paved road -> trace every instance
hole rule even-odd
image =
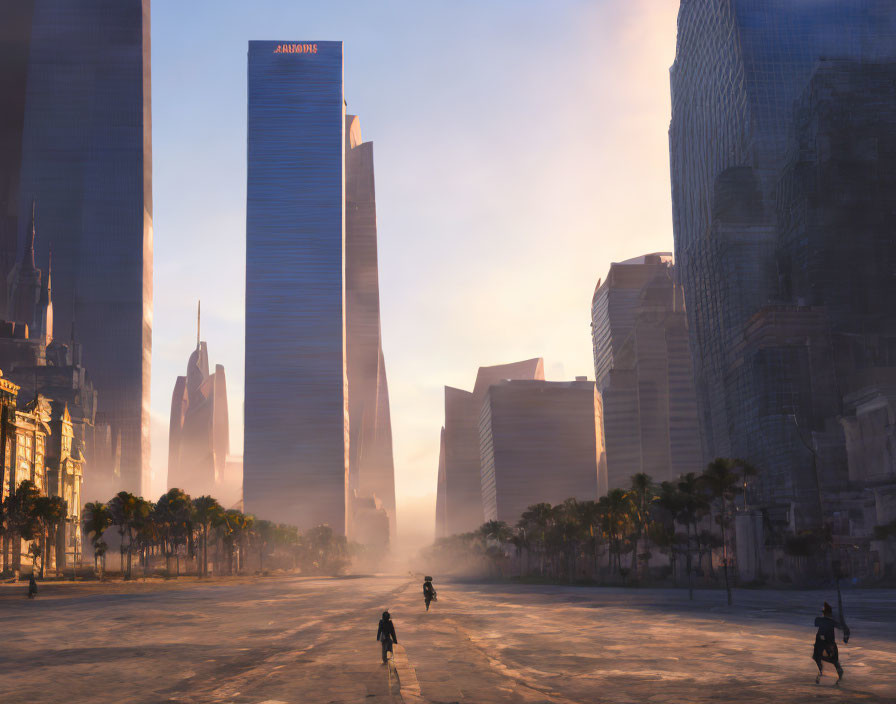
[[[0,588],[0,703],[205,702],[243,704],[362,702],[470,702],[626,703],[631,702],[896,702],[896,593],[854,591],[845,595],[853,638],[841,651],[847,679],[835,689],[831,675],[816,687],[811,659],[812,622],[821,601],[834,596],[823,592],[735,592],[736,607],[725,608],[723,592],[698,592],[694,604],[681,591],[592,589],[437,583],[439,601],[425,614],[418,584],[397,576],[331,580],[283,577],[198,584],[194,582],[109,586],[67,585],[46,589],[31,603],[7,586]],[[387,606],[393,613],[399,640],[395,668],[383,668],[374,638],[379,614]]]

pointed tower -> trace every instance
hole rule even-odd
[[[51,288],[52,253],[52,243],[49,248],[47,268],[47,274],[44,280],[35,314],[34,327],[34,338],[38,337],[44,345],[49,345],[53,338],[53,308]]]
[[[30,326],[34,325],[41,293],[41,271],[36,268],[34,258],[34,246],[36,235],[35,215],[36,211],[36,202],[32,201],[32,210],[31,225],[28,232],[22,258],[13,268],[7,279],[8,301],[6,316],[7,320],[26,324]]]
[[[224,473],[224,465],[229,448],[229,431],[224,366],[216,365],[214,373],[209,373],[207,343],[201,340],[201,304],[197,308],[197,331],[196,346],[189,358],[186,375],[177,377],[172,398],[169,432],[168,486],[181,488],[194,495],[209,495],[218,496]]]

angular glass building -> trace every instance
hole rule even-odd
[[[350,449],[348,488],[351,496],[360,500],[377,499],[388,518],[390,536],[395,536],[396,528],[394,474],[389,396],[381,336],[373,143],[362,141],[359,117],[347,114],[345,153],[345,217],[346,351],[349,403]],[[364,527],[357,521],[354,509],[350,513],[349,534],[363,543]]]
[[[882,0],[683,0],[679,12],[676,57],[671,70],[672,118],[669,132],[676,265],[685,296],[691,340],[704,462],[718,456],[746,457],[759,466],[761,500],[778,503],[792,517],[791,502],[803,507],[809,523],[819,507],[820,464],[840,451],[827,451],[835,431],[825,426],[823,366],[809,364],[810,353],[797,350],[794,340],[824,337],[818,311],[804,311],[804,322],[781,324],[771,306],[810,306],[809,300],[791,294],[782,278],[789,265],[783,258],[780,227],[789,206],[777,193],[795,127],[795,106],[821,61],[846,59],[866,63],[892,59],[896,52],[896,3]],[[796,216],[807,217],[807,208]]]
[[[345,227],[343,43],[251,41],[248,53],[248,84],[244,475],[245,509],[262,518],[307,528],[326,522],[338,533],[345,533],[349,459],[345,316]]]
[[[8,265],[8,226],[15,226],[19,252],[23,251],[32,204],[36,200],[41,242],[52,243],[55,328],[67,335],[73,329],[99,396],[98,418],[110,424],[121,453],[119,488],[141,493],[147,490],[149,462],[149,404],[152,310],[152,186],[150,71],[150,0],[35,0],[23,3],[0,2],[4,57],[8,48],[6,44],[6,12],[14,5],[16,26],[27,29],[27,77],[21,102],[20,62],[12,65],[13,99],[24,111],[20,121],[3,128],[4,136],[20,131],[20,169],[17,181],[4,172],[2,180],[16,189],[17,218],[6,217],[0,249],[0,265]],[[22,60],[25,49],[19,40],[11,54]],[[4,144],[3,155],[16,150]]]

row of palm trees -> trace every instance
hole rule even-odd
[[[181,574],[181,562],[195,562],[194,573],[200,577],[209,576],[210,563],[215,574],[242,574],[253,568],[249,562],[255,562],[258,571],[276,568],[300,569],[304,572],[335,574],[345,568],[350,560],[349,543],[325,524],[312,529],[303,534],[294,526],[259,519],[235,509],[226,509],[211,495],[192,498],[182,490],[173,488],[161,496],[155,503],[126,491],[119,492],[108,503],[96,502],[86,504],[83,513],[83,530],[93,546],[95,571],[101,578],[105,570],[109,533],[117,537],[121,569],[126,580],[133,577],[134,557],[142,565],[144,576],[149,574],[154,561],[164,558],[165,572],[170,574],[174,562],[174,576]]]
[[[596,501],[569,499],[558,505],[541,503],[529,506],[514,527],[502,521],[489,521],[473,532],[440,539],[431,547],[430,558],[454,565],[486,562],[496,575],[504,573],[514,553],[519,576],[539,576],[556,580],[603,579],[645,580],[654,549],[667,556],[671,574],[677,579],[682,570],[687,576],[689,595],[693,599],[694,575],[698,568],[703,572],[714,573],[713,554],[721,552],[721,565],[730,604],[731,526],[737,497],[741,496],[746,507],[748,486],[756,471],[748,462],[720,457],[708,465],[702,473],[686,473],[676,480],[657,483],[645,472],[632,475],[629,487],[613,489]]]
[[[13,488],[0,504],[0,538],[2,545],[0,552],[0,572],[21,571],[22,541],[30,541],[29,553],[35,566],[39,563],[39,575],[43,579],[48,558],[55,556],[57,565],[61,562],[59,552],[64,553],[64,524],[67,517],[67,504],[61,497],[43,495],[33,482],[26,480]]]

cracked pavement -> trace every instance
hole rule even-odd
[[[402,575],[330,579],[284,576],[225,580],[44,585],[37,601],[24,599],[24,584],[0,586],[0,625],[6,646],[0,654],[0,701],[6,703],[198,702],[244,704],[375,702],[567,703],[690,702],[896,702],[896,602],[893,591],[855,590],[845,592],[844,601],[853,637],[840,651],[847,676],[839,688],[830,669],[820,685],[814,685],[815,666],[810,659],[814,618],[823,600],[837,603],[834,593],[736,590],[734,607],[726,607],[724,591],[698,591],[690,603],[684,590],[612,589],[470,583],[436,581],[440,599],[425,614],[418,581]],[[399,639],[393,666],[383,667],[375,634],[380,612],[391,610]]]

